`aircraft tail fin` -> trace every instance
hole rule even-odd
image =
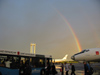
[[[66,60],[68,56],[68,54],[66,54],[63,58],[63,60]]]

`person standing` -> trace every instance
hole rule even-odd
[[[71,64],[71,75],[73,75],[74,74],[75,75],[75,66],[74,65],[73,66],[71,62],[70,66]]]
[[[69,69],[69,64],[68,66],[67,62],[65,62],[65,67],[66,75],[68,75]]]
[[[89,75],[89,72],[88,67],[86,63],[87,62],[83,62],[84,66],[84,71],[85,75]]]
[[[65,74],[64,73],[64,66],[62,62],[61,69],[61,75]]]
[[[21,60],[20,63],[19,74],[20,75],[24,75],[24,74],[25,70],[24,72],[25,67],[23,63],[23,60]]]
[[[90,62],[87,62],[88,72],[87,71],[88,74],[86,75],[92,75],[93,73],[93,69],[90,64]]]
[[[10,68],[10,64],[12,63],[8,57],[5,63],[5,66],[9,68]]]
[[[51,68],[49,64],[47,64],[46,73],[46,75],[49,75],[50,74],[50,70]]]
[[[26,75],[31,75],[32,69],[30,65],[28,64],[30,63],[26,63],[25,74]]]
[[[53,75],[57,74],[56,73],[56,71],[54,63],[53,64],[51,68],[52,72]]]

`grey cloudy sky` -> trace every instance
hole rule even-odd
[[[30,43],[36,43],[37,47],[36,48],[36,53],[39,54],[52,55],[54,59],[55,58],[61,58],[65,55],[68,54],[70,59],[70,56],[79,51],[77,47],[76,43],[71,31],[70,30],[64,20],[58,12],[58,11],[67,19],[74,31],[79,41],[82,48],[82,49],[91,48],[100,47],[100,5],[100,1],[98,0],[0,0],[0,49],[12,50],[17,51],[26,52],[30,52]]]

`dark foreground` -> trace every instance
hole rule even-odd
[[[84,75],[84,65],[81,63],[76,63],[72,65],[76,66],[75,67],[76,71],[75,70],[76,75]],[[91,75],[100,75],[100,63],[92,63],[91,66],[93,67],[94,71],[95,72]],[[61,75],[60,69],[60,67],[61,69],[60,64],[57,64],[55,65],[58,72],[59,73],[55,75]],[[71,74],[71,70],[69,70],[69,75]],[[65,75],[65,71],[64,74]]]

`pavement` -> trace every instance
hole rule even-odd
[[[76,63],[72,64],[74,65],[76,70],[75,73],[77,75],[84,75],[84,65],[81,63]],[[92,63],[91,66],[94,70],[94,73],[91,75],[100,75],[100,63]],[[60,65],[61,67],[61,64],[55,64],[57,72],[59,72],[55,75],[61,75],[60,69],[61,69]],[[70,74],[68,75],[71,75],[71,70],[70,69],[68,73]],[[65,75],[65,71],[64,70],[64,75]]]

